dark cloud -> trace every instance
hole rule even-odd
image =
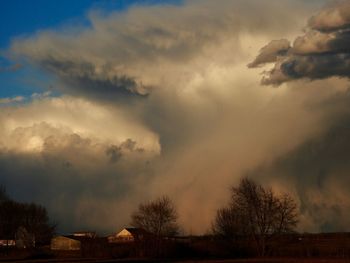
[[[128,150],[132,151],[133,150],[135,149],[136,143],[136,142],[130,139],[128,139],[120,145],[122,146],[122,147],[127,149]]]
[[[81,165],[75,160],[68,161],[59,154],[39,155],[0,152],[0,162],[1,184],[5,185],[10,195],[17,200],[35,202],[45,205],[49,211],[51,219],[58,223],[58,231],[65,233],[83,228],[96,230],[106,233],[121,228],[129,223],[129,214],[121,214],[118,208],[123,207],[123,203],[128,204],[123,208],[130,212],[137,205],[137,201],[130,196],[134,194],[135,187],[130,184],[129,175],[133,173],[133,180],[142,182],[142,175],[147,174],[147,166],[140,163],[130,163],[127,170],[104,163],[97,156],[93,159],[80,151],[80,156],[94,162],[95,166]],[[100,218],[104,218],[103,223]]]
[[[321,54],[319,55],[312,55],[296,57],[290,59],[286,61],[280,66],[283,73],[288,76],[292,79],[307,78],[312,79],[319,79],[326,78],[334,76],[345,77],[350,77],[350,54],[336,54],[332,55],[326,54]]]
[[[117,146],[113,145],[109,147],[106,150],[106,155],[109,156],[110,160],[110,162],[114,163],[118,161],[119,161],[119,160],[122,156],[123,155],[121,151],[121,148]]]
[[[109,66],[105,65],[101,71],[102,72],[97,72],[96,66],[94,64],[87,62],[82,62],[70,60],[61,60],[51,57],[40,62],[41,67],[49,71],[60,78],[64,85],[61,86],[64,92],[76,94],[84,94],[91,97],[106,100],[120,101],[129,97],[142,97],[148,94],[150,87],[146,87],[139,83],[132,77],[126,75],[113,73],[112,75],[108,75],[111,70]]]
[[[118,146],[114,145],[109,146],[105,151],[107,156],[109,156],[110,160],[110,162],[115,163],[117,162],[123,157],[124,153],[137,152],[141,153],[145,151],[143,148],[139,148],[135,146],[137,146],[137,142],[131,139],[127,139]]]
[[[348,1],[342,1],[330,6],[326,7],[316,15],[310,19],[308,31],[302,36],[296,38],[290,50],[271,60],[271,43],[261,49],[260,53],[254,62],[248,65],[251,67],[256,67],[267,62],[274,62],[276,66],[271,70],[266,72],[264,77],[262,83],[268,85],[279,85],[286,82],[298,79],[307,79],[312,80],[333,77],[350,77],[350,50],[349,46],[350,42],[350,5]],[[259,64],[259,60],[265,57],[270,59],[262,60]]]

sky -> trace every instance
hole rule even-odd
[[[236,185],[242,177],[247,176],[280,194],[287,192],[296,200],[300,213],[298,232],[350,231],[349,157],[350,153],[349,64],[350,1],[265,0],[103,1],[38,1],[0,1],[0,184],[5,185],[10,196],[19,201],[34,202],[44,205],[62,233],[85,230],[95,230],[101,233],[115,232],[130,224],[130,215],[141,202],[168,195],[176,205],[183,234],[208,234],[217,210],[228,203],[230,186]]]

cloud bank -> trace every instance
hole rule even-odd
[[[322,229],[323,225],[315,220],[320,213],[307,196],[320,189],[315,180],[305,181],[290,165],[291,161],[285,161],[283,173],[274,172],[283,158],[289,158],[311,140],[327,138],[327,133],[347,116],[348,80],[334,77],[313,82],[289,82],[279,89],[261,88],[259,71],[246,66],[262,46],[271,39],[283,39],[271,42],[251,64],[252,68],[268,63],[282,64],[296,47],[287,40],[296,37],[315,5],[301,1],[207,1],[191,0],[180,6],[166,6],[134,7],[125,12],[105,14],[92,11],[89,16],[92,27],[84,28],[68,27],[58,30],[42,30],[30,37],[14,39],[8,54],[17,63],[38,68],[51,77],[53,89],[61,95],[57,97],[36,95],[24,104],[2,106],[0,114],[0,165],[1,181],[15,198],[39,202],[47,206],[53,218],[59,222],[61,231],[72,231],[78,228],[88,228],[106,232],[115,231],[129,223],[130,215],[139,202],[165,194],[173,198],[178,208],[181,222],[186,233],[203,233],[208,230],[216,210],[227,202],[229,186],[248,173],[264,184],[271,184],[278,191],[285,189],[292,192],[302,207],[301,229]],[[298,53],[313,51],[313,46],[300,39]],[[328,196],[319,194],[318,203],[330,208]],[[338,174],[334,172],[328,176],[338,185]],[[323,36],[307,36],[315,42],[324,40]],[[279,71],[280,80],[291,78]],[[334,224],[343,229],[345,224]]]

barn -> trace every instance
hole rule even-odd
[[[65,250],[74,251],[81,250],[81,241],[80,239],[73,235],[69,235],[71,236],[57,236],[51,239],[51,246],[50,244],[51,250]]]

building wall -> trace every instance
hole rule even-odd
[[[69,238],[63,236],[59,236],[51,239],[51,250],[80,250],[81,248],[81,243],[80,241]]]

